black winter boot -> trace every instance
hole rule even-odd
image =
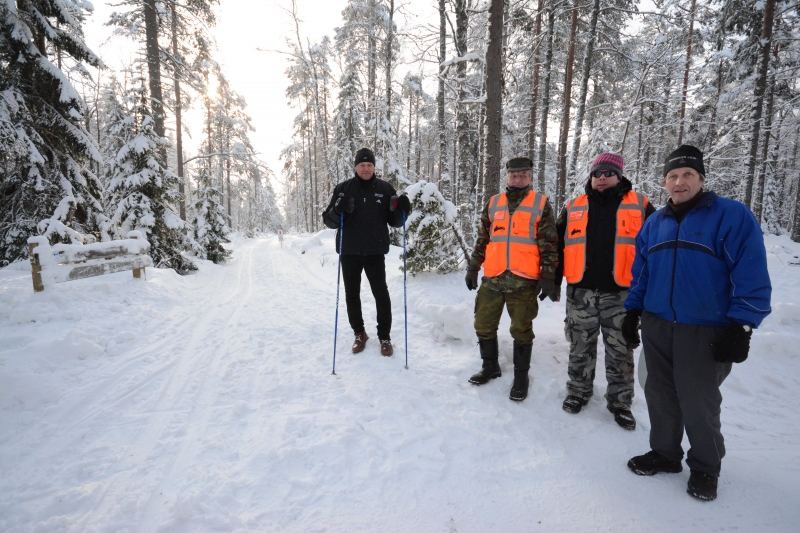
[[[630,459],[627,465],[632,471],[638,475],[642,475],[651,476],[661,472],[666,473],[678,473],[682,471],[682,466],[681,461],[676,461],[670,460],[655,451],[652,450],[643,455],[634,457]]]
[[[579,413],[582,409],[589,401],[574,395],[568,395],[564,401],[562,405],[563,410],[569,413],[575,414]]]
[[[695,470],[691,470],[690,478],[688,482],[687,493],[696,498],[705,501],[711,501],[716,499],[717,493],[718,478],[708,474]]]
[[[621,409],[615,408],[610,405],[607,405],[608,410],[614,415],[615,420],[618,425],[624,429],[629,430],[635,430],[636,426],[636,422],[633,415],[629,409]]]
[[[479,340],[480,351],[482,360],[482,368],[480,371],[469,378],[469,382],[478,385],[482,385],[495,378],[501,377],[501,371],[498,360],[498,353],[499,351],[497,338],[489,340]]]
[[[510,399],[514,401],[523,401],[528,396],[529,380],[528,373],[531,359],[532,345],[524,345],[518,344],[515,340],[513,349],[514,373],[514,381],[510,393]]]

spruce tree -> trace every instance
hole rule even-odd
[[[229,230],[224,209],[221,204],[223,197],[221,193],[213,184],[209,166],[204,164],[196,178],[198,186],[196,193],[197,200],[194,204],[194,215],[192,221],[194,228],[195,249],[198,257],[210,260],[217,264],[225,262],[231,254],[230,250],[225,249],[221,244],[231,242],[227,237]]]
[[[413,211],[407,219],[407,270],[413,274],[425,271],[435,271],[439,273],[446,273],[456,270],[464,251],[459,245],[460,238],[454,225],[457,213],[453,203],[444,199],[435,184],[421,180],[408,188],[406,192],[413,205]]]
[[[84,125],[85,105],[65,75],[50,59],[55,54],[72,62],[101,67],[103,62],[82,42],[80,27],[89,3],[46,0],[28,0],[24,2],[4,2],[0,4],[0,267],[27,256],[27,238],[37,234],[45,235],[53,242],[83,242],[88,234],[98,235],[98,218],[102,216],[100,184],[90,169],[90,162],[101,163],[101,156]]]
[[[144,77],[133,79],[133,87],[126,91],[123,101],[128,107],[129,114],[123,117],[117,129],[119,136],[126,141],[116,155],[110,166],[109,190],[113,212],[111,220],[118,238],[124,238],[130,230],[142,231],[151,245],[150,254],[157,267],[174,269],[181,274],[197,269],[193,262],[181,255],[181,251],[188,248],[187,227],[176,212],[179,195],[177,191],[178,177],[162,166],[161,155],[168,141],[155,133],[155,123],[152,117]]]

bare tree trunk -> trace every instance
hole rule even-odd
[[[680,122],[678,140],[678,145],[683,144],[683,139],[685,124],[685,113],[688,88],[689,74],[691,63],[692,44],[693,34],[693,29],[695,17],[696,5],[696,0],[692,0],[692,3],[690,13],[690,21],[688,37],[686,58],[680,112]]]
[[[178,73],[175,72],[174,86],[175,98],[176,141],[177,175],[179,179],[179,212],[181,220],[186,220],[186,205],[184,179],[184,170],[182,136],[182,102],[181,87]],[[178,57],[177,32],[177,16],[175,3],[171,4],[172,20],[171,28],[172,36],[172,47],[174,56]]]
[[[462,60],[455,65],[459,91],[458,96],[456,118],[456,129],[457,141],[454,145],[454,150],[457,143],[457,151],[454,155],[454,162],[456,165],[459,184],[472,185],[473,181],[471,174],[470,158],[474,152],[474,148],[471,144],[470,127],[471,122],[468,108],[464,101],[467,97],[466,79],[467,65],[466,61]],[[456,0],[455,6],[456,18],[456,32],[455,39],[456,55],[463,58],[467,52],[468,18],[466,0]],[[456,194],[454,201],[458,207],[462,204],[461,199]],[[463,185],[458,188],[463,189]]]
[[[569,180],[571,183],[575,180],[577,161],[579,153],[588,91],[588,85],[590,77],[593,57],[593,53],[597,34],[597,26],[600,8],[600,0],[594,0],[590,22],[589,35],[584,57],[583,61],[580,91],[578,99],[578,107],[576,112],[574,133],[569,168]]]
[[[158,36],[158,17],[156,9],[156,0],[143,0],[146,44],[146,55],[148,67],[149,83],[154,132],[160,137],[165,137],[163,103]],[[167,161],[166,148],[162,146],[159,152],[162,166],[166,167]]]
[[[550,102],[550,90],[551,72],[553,52],[553,39],[555,19],[555,13],[552,4],[548,9],[547,46],[544,67],[544,81],[542,94],[541,117],[540,129],[541,139],[539,147],[538,167],[539,193],[546,194],[546,181],[545,177],[546,165],[547,137],[547,127]]]
[[[533,161],[536,157],[536,135],[539,83],[539,63],[541,48],[541,43],[537,42],[533,47],[534,52],[531,61],[533,68],[533,74],[531,100],[531,111],[528,132],[528,157]],[[541,33],[542,12],[544,0],[539,0],[538,2],[535,26],[534,42],[539,40]]]
[[[800,242],[800,176],[795,176],[794,179],[796,181],[795,188],[794,213],[791,222],[791,239],[795,242]],[[796,130],[792,161],[792,167],[795,171],[797,175],[798,148],[800,145],[800,125],[798,125]]]
[[[762,35],[760,41],[760,53],[757,76],[755,82],[751,119],[750,148],[746,173],[744,177],[744,189],[743,202],[752,208],[752,196],[758,147],[759,143],[762,115],[772,44],[774,15],[776,0],[766,0],[763,13]]]
[[[408,140],[407,159],[407,163],[406,167],[410,172],[411,168],[412,140],[412,118],[413,103],[415,95],[412,92],[409,96],[409,103],[408,126]]]
[[[489,39],[486,55],[486,112],[485,171],[484,191],[485,197],[495,194],[500,191],[500,179],[502,152],[502,93],[503,77],[502,66],[503,52],[502,48],[504,13],[504,0],[492,0],[489,12]]]
[[[572,12],[572,18],[570,30],[569,45],[567,59],[565,68],[564,95],[558,152],[558,169],[557,186],[555,202],[556,210],[564,203],[566,191],[567,159],[567,144],[569,129],[571,102],[572,76],[575,52],[575,39],[577,28],[579,0],[574,0]]]
[[[754,186],[754,202],[753,211],[755,216],[759,223],[763,222],[762,216],[766,179],[770,141],[772,126],[772,118],[774,106],[774,97],[776,81],[776,77],[773,73],[769,86],[767,96],[766,114],[764,118],[764,125],[761,162],[756,184]],[[775,48],[775,55],[777,55],[777,45]]]
[[[642,83],[641,90],[641,94],[640,109],[638,129],[638,136],[636,153],[635,182],[638,183],[640,171],[642,154],[642,143],[644,120],[644,105],[645,85]]]
[[[723,81],[723,61],[721,57],[717,67],[716,94],[715,103],[713,108],[709,126],[708,139],[705,148],[707,152],[713,152],[714,144],[716,140],[717,130],[717,118],[719,103],[722,95]],[[717,52],[721,52],[724,48],[724,36],[723,32],[719,32],[717,43]]]
[[[450,199],[450,178],[447,166],[447,131],[445,117],[445,68],[443,64],[446,60],[446,54],[447,22],[445,0],[439,0],[439,71],[437,101],[437,114],[439,145],[438,161],[439,165],[439,172],[438,181],[440,190],[445,199]]]
[[[392,89],[392,59],[394,40],[393,18],[395,9],[394,8],[394,0],[389,0],[389,18],[387,27],[386,48],[386,68],[385,72],[386,84],[386,116],[387,122],[391,123]]]

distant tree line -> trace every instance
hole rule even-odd
[[[501,190],[501,164],[508,158],[524,154],[534,160],[534,184],[559,207],[584,188],[589,161],[604,150],[624,155],[627,177],[658,206],[667,200],[660,183],[664,156],[684,142],[698,146],[706,154],[706,188],[748,204],[767,234],[787,232],[800,242],[800,165],[797,158],[800,141],[800,26],[797,3],[790,0],[657,0],[650,12],[633,0],[438,0],[439,25],[397,28],[404,5],[398,0],[348,0],[333,36],[316,43],[305,43],[299,31],[291,40],[287,96],[299,110],[294,127],[294,142],[282,153],[288,223],[309,232],[321,229],[319,215],[336,183],[352,177],[351,155],[362,145],[376,150],[380,175],[402,189],[421,180],[437,185],[445,201],[455,204],[454,239],[462,236],[466,246],[441,245],[463,254],[474,243],[475,223],[487,198]]]

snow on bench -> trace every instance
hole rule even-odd
[[[34,291],[39,292],[57,283],[124,271],[132,269],[134,278],[141,278],[146,267],[154,266],[149,254],[150,244],[139,231],[130,231],[127,235],[128,239],[84,245],[57,244],[51,247],[46,237],[39,236],[29,238],[28,242]]]

